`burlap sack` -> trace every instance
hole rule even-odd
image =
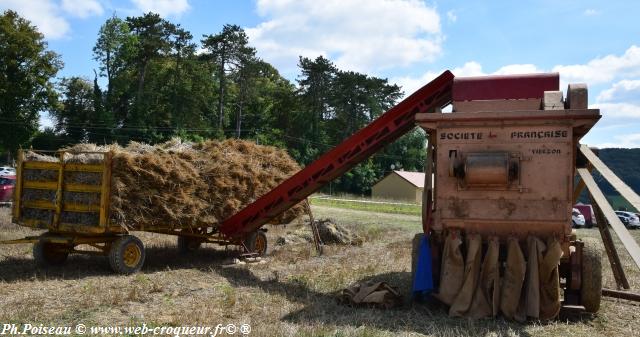
[[[560,299],[559,268],[560,259],[563,254],[561,246],[559,242],[554,238],[552,237],[547,240],[547,249],[540,265],[540,313],[539,318],[545,320],[554,318],[558,315],[561,306]]]
[[[464,275],[464,261],[460,247],[462,242],[458,232],[452,230],[445,240],[443,251],[440,281],[438,293],[433,296],[448,305],[452,305],[462,286]]]
[[[546,246],[538,237],[527,237],[528,252],[528,256],[526,284],[526,298],[525,307],[527,317],[539,318],[540,310],[540,276],[539,272],[540,268],[540,263],[542,262]]]
[[[476,291],[478,282],[482,256],[482,239],[480,235],[476,234],[471,234],[467,236],[466,246],[467,248],[467,255],[465,260],[464,279],[460,290],[449,310],[449,315],[454,317],[463,316],[469,311],[475,291]]]
[[[526,270],[526,262],[525,260],[517,239],[513,238],[509,238],[507,244],[507,255],[506,266],[503,281],[501,286],[500,307],[501,312],[506,318],[513,319],[517,312]]]
[[[484,258],[477,287],[468,314],[469,317],[476,319],[488,317],[495,317],[499,311],[500,290],[499,259],[499,243],[498,239],[494,237],[489,239],[487,246],[487,251]]]

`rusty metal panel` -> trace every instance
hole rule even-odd
[[[593,201],[598,205],[611,226],[638,267],[640,268],[640,247],[638,244],[618,218],[613,209],[587,169],[581,168],[577,170],[577,171],[587,187],[592,197]],[[599,226],[606,226],[606,223],[599,223]]]
[[[476,233],[501,236],[554,235],[560,238],[567,238],[571,233],[571,213],[573,202],[574,155],[576,150],[574,143],[600,117],[597,110],[570,111],[562,110],[546,111],[531,111],[434,114],[417,116],[417,122],[430,133],[434,134],[437,141],[436,168],[436,195],[435,202],[438,206],[434,214],[433,230],[456,228]],[[577,126],[581,128],[579,135],[574,132]]]

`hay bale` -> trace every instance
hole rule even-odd
[[[167,229],[201,227],[213,227],[269,191],[301,168],[284,150],[240,140],[211,141],[195,144],[173,139],[165,143],[154,145],[132,142],[126,147],[115,145],[99,146],[92,144],[79,144],[65,149],[64,161],[68,163],[80,163],[99,164],[103,159],[103,154],[86,152],[111,152],[113,158],[111,184],[111,222],[132,229]],[[101,185],[102,174],[89,172],[67,172],[64,178],[66,182],[94,185]],[[85,204],[95,204],[99,201],[96,193],[64,193],[64,201]],[[75,212],[63,212],[62,219],[87,225],[98,225],[97,217]],[[24,170],[30,172],[27,180],[57,181],[57,172],[49,170]],[[302,206],[297,205],[277,218],[271,223],[288,223],[303,212]],[[52,195],[41,190],[25,190],[25,197],[29,200],[51,200]],[[27,152],[25,160],[56,162],[58,158]]]
[[[346,228],[337,224],[333,219],[319,219],[315,221],[321,241],[326,244],[362,245],[363,240],[357,235]]]

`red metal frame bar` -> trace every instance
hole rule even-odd
[[[545,73],[543,74],[511,75],[485,76],[477,77],[459,77],[454,80],[452,99],[454,101],[491,100],[522,99],[538,99],[543,98],[544,91],[555,91],[559,90],[559,73]]]
[[[417,113],[431,112],[451,102],[451,94],[454,76],[450,71],[446,71],[438,77],[386,112],[371,123],[353,135],[257,200],[223,222],[219,229],[222,234],[231,237],[240,237],[257,229],[274,217],[298,203],[323,186],[352,168],[374,153],[414,128],[415,124],[414,117]]]

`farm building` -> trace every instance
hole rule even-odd
[[[418,203],[422,203],[422,197],[425,179],[425,173],[421,172],[399,171],[393,171],[376,183],[372,188],[372,197],[380,199],[392,199],[402,201],[406,201]]]

